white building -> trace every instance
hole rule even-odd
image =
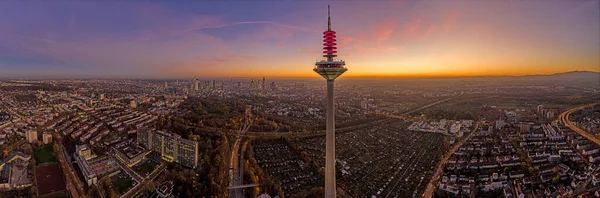
[[[48,144],[52,142],[52,134],[49,132],[44,132],[42,136],[43,142],[44,144]]]
[[[76,145],[76,152],[74,153],[74,157],[79,167],[81,172],[85,179],[88,186],[90,186],[97,183],[97,177],[94,170],[89,164],[88,160],[92,159],[96,157],[88,147],[87,145]]]
[[[505,124],[504,120],[500,119],[496,121],[495,124],[495,128],[497,129],[501,129],[503,128]]]
[[[33,143],[38,141],[37,131],[35,130],[28,130],[26,134],[26,138],[29,143]]]
[[[546,114],[546,118],[554,118],[554,112],[550,111],[547,111]]]

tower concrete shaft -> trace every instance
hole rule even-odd
[[[335,153],[335,118],[334,95],[334,80],[327,80],[327,95],[326,128],[326,148],[325,183],[325,197],[330,198],[336,198],[336,178],[335,174],[336,170]]]
[[[326,149],[325,172],[325,198],[336,198],[336,169],[335,146],[335,117],[334,94],[334,80],[348,70],[345,67],[345,62],[341,60],[335,60],[334,57],[337,57],[336,31],[331,30],[331,20],[328,6],[328,29],[324,32],[323,55],[326,59],[315,63],[314,71],[326,79],[327,83],[326,132]]]

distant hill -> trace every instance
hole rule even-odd
[[[571,71],[569,72],[559,73],[547,75],[533,75],[521,76],[524,78],[528,78],[534,80],[539,80],[560,81],[600,81],[600,72],[584,71]]]

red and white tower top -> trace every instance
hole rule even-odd
[[[328,27],[327,31],[323,32],[323,52],[323,56],[327,59],[315,63],[316,66],[314,70],[316,72],[328,80],[333,80],[338,77],[347,70],[345,67],[345,62],[341,60],[334,60],[334,57],[337,57],[336,36],[336,32],[331,29],[330,7],[328,5]]]

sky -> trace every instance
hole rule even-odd
[[[521,1],[515,0],[469,1],[465,0],[431,1],[264,1],[0,1],[0,77],[124,77],[147,78],[240,77],[319,77],[312,70],[316,61],[322,59],[322,33],[327,29],[327,5],[331,5],[332,29],[337,32],[339,58],[346,61],[348,71],[343,75],[348,77],[383,76],[481,76],[548,74],[577,70],[600,71],[600,0],[548,1]]]

